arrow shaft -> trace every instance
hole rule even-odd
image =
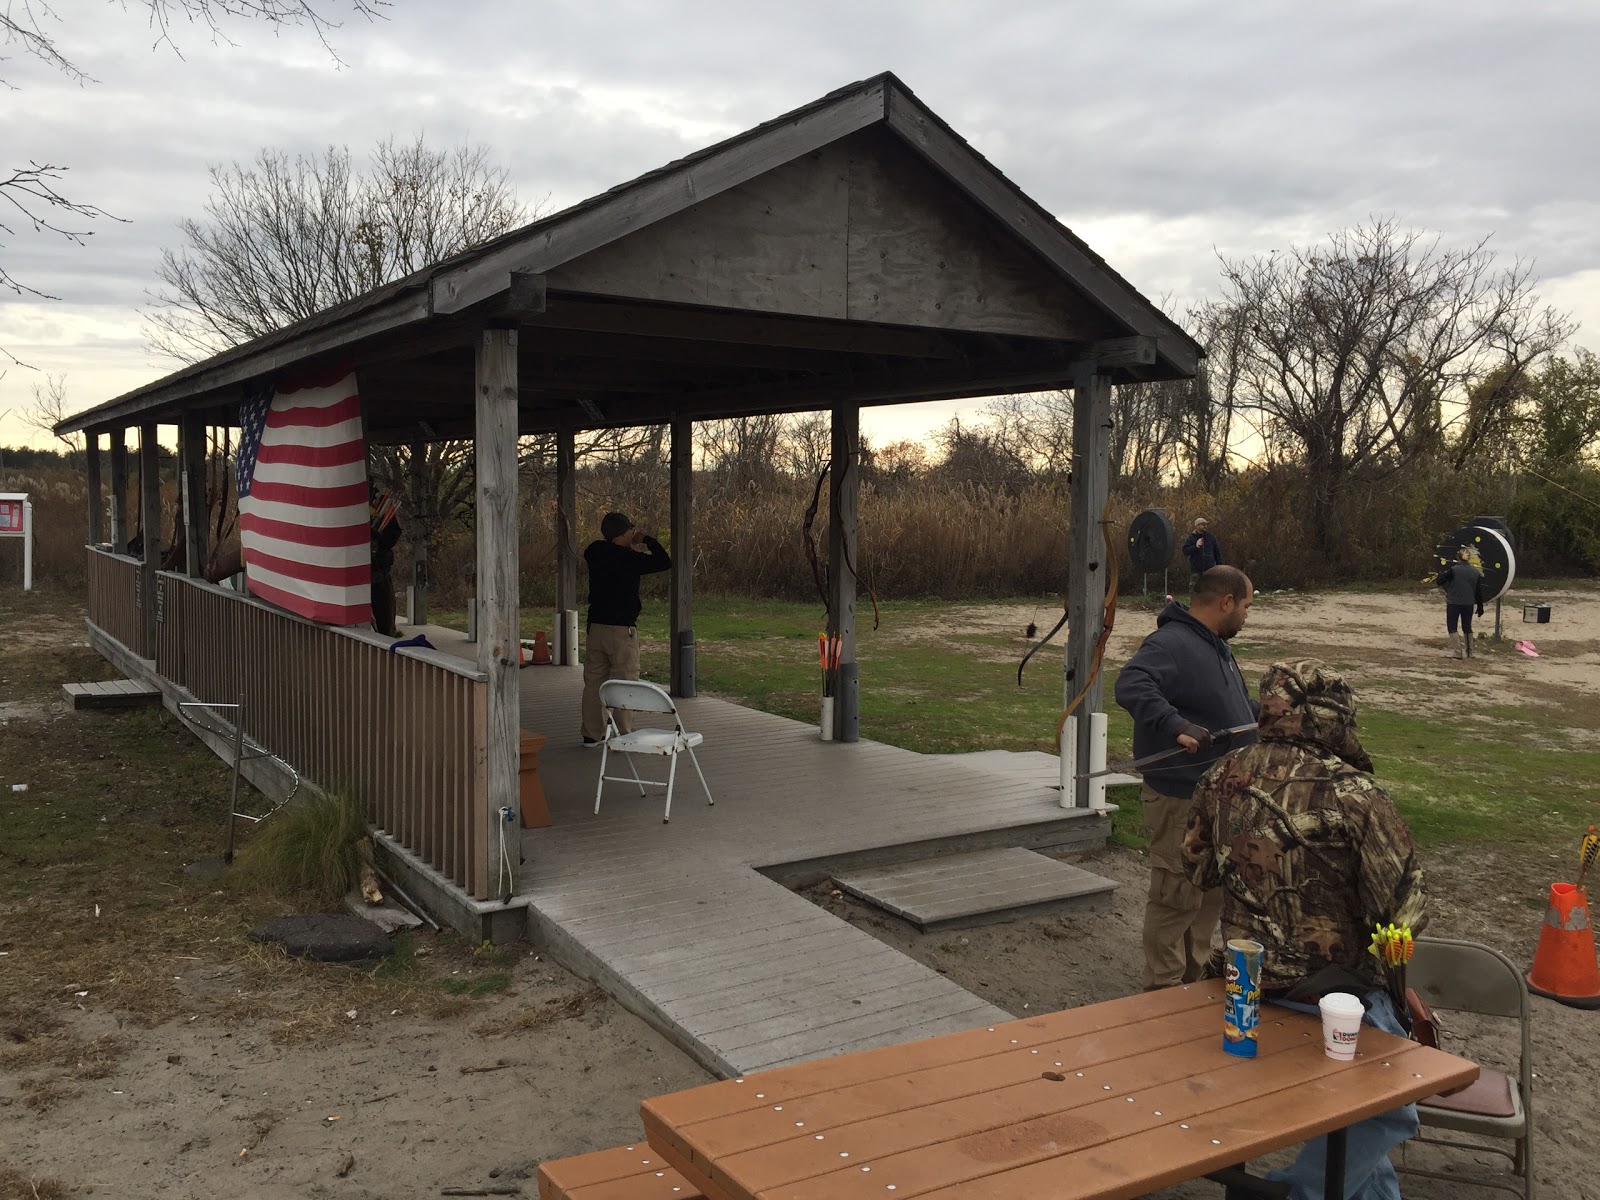
[[[1121,763],[1090,773],[1080,773],[1074,778],[1083,779],[1091,779],[1108,775],[1139,771],[1148,766],[1179,754],[1188,753],[1181,745]],[[1214,741],[1257,729],[1255,722],[1210,732]]]

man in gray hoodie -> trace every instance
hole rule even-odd
[[[1215,566],[1198,577],[1188,607],[1174,600],[1158,615],[1156,628],[1121,671],[1114,691],[1117,702],[1133,716],[1135,758],[1179,747],[1186,753],[1147,769],[1140,797],[1150,846],[1151,878],[1143,928],[1144,986],[1149,990],[1197,980],[1211,955],[1211,945],[1220,923],[1221,890],[1202,891],[1189,881],[1181,848],[1196,783],[1214,761],[1257,740],[1255,731],[1216,739],[1212,733],[1256,722],[1259,710],[1226,643],[1242,629],[1253,600],[1252,584],[1242,571],[1230,566]]]

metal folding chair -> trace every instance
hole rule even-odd
[[[648,787],[665,787],[666,806],[662,822],[669,822],[678,755],[686,752],[702,785],[709,805],[715,804],[693,750],[704,741],[703,734],[687,731],[670,695],[657,685],[645,681],[609,680],[601,684],[600,695],[606,722],[594,811],[598,816],[605,782],[610,781],[636,784],[643,798]],[[614,712],[625,709],[634,712],[669,714],[673,721],[673,729],[648,728],[625,733],[620,730]],[[667,781],[646,780],[640,777],[631,757],[636,754],[665,755],[670,761]],[[607,776],[606,772],[608,757],[612,750],[627,755],[632,777]]]

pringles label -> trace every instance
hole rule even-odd
[[[1257,1053],[1261,995],[1261,970],[1263,946],[1254,940],[1236,939],[1227,942],[1225,953],[1225,1008],[1223,1049],[1228,1053],[1241,1057],[1255,1057]]]

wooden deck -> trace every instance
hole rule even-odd
[[[138,707],[162,704],[162,695],[158,688],[139,681],[128,679],[106,681],[62,684],[63,694],[75,709],[105,709]]]
[[[671,825],[663,825],[660,789],[641,799],[635,789],[608,783],[601,815],[592,815],[600,752],[582,746],[579,734],[580,670],[531,666],[520,672],[522,728],[548,736],[539,767],[554,826],[522,834],[530,934],[568,966],[594,979],[714,1072],[729,1076],[832,1054],[926,1037],[1004,1018],[1007,1014],[817,907],[784,885],[825,879],[833,872],[989,847],[1092,848],[1105,843],[1109,813],[1065,810],[1038,771],[1009,773],[967,766],[956,756],[927,756],[872,742],[824,744],[811,726],[706,697],[681,703],[686,726],[706,736],[699,757],[717,804],[709,808],[692,769],[681,763]],[[466,655],[474,649],[446,631],[429,628],[434,645]],[[665,763],[640,761],[641,774],[664,778]]]

